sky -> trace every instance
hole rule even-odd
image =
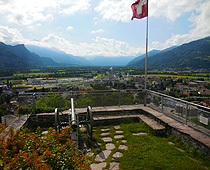
[[[131,21],[132,14],[131,5],[136,0],[0,0],[0,41],[9,44],[18,44],[33,45],[50,48],[56,48],[73,55],[80,56],[90,59],[96,56],[115,57],[123,56],[127,57],[136,56],[145,53],[146,49],[145,45],[146,29],[146,18],[142,19],[135,19]],[[210,0],[149,0],[149,38],[148,36],[149,51],[154,49],[158,50],[162,50],[172,46],[178,45],[209,36],[210,36]]]

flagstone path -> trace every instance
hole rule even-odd
[[[118,140],[115,142],[117,143],[120,141],[117,141],[124,137],[123,132],[123,130],[120,130],[120,125],[116,125],[118,126],[114,126],[115,132],[118,134],[114,135],[114,137],[113,139],[110,137],[105,137],[110,134],[109,130],[111,130],[107,127],[106,129],[105,127],[102,129],[101,130],[102,133],[100,134],[102,138],[101,139],[106,143],[105,148],[106,149],[102,151],[96,155],[95,156],[95,162],[97,163],[92,163],[90,167],[91,167],[92,170],[102,170],[105,166],[106,168],[107,164],[106,159],[111,155],[113,162],[110,162],[110,166],[109,170],[118,170],[119,168],[119,162],[114,162],[114,159],[119,157],[123,157],[123,153],[119,151],[112,153],[112,150],[116,148],[115,143],[114,145],[113,140]],[[123,139],[121,141],[121,143],[125,143],[118,146],[118,149],[124,150],[128,150],[128,147],[124,144],[126,144],[127,140]],[[143,132],[139,132],[137,133],[133,133],[133,135],[147,135],[147,134]],[[99,147],[94,149],[97,151],[101,151]],[[97,142],[98,147],[100,144],[101,146],[101,144]],[[93,157],[93,152],[92,155]]]

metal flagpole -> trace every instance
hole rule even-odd
[[[147,79],[147,60],[148,46],[148,0],[136,0],[136,2],[131,5],[131,8],[133,12],[133,16],[132,16],[131,20],[133,20],[133,18],[141,19],[142,18],[147,17],[146,32],[146,50],[145,67],[145,90],[144,88],[145,92],[145,97],[144,95],[145,100],[144,104],[146,107],[146,101]],[[143,6],[146,5],[147,5],[147,6]]]
[[[147,26],[146,31],[146,51],[145,64],[145,91],[147,88],[147,60],[148,46],[148,15],[147,17],[147,22],[146,26],[147,24],[146,28]]]
[[[147,17],[146,32],[146,50],[145,65],[145,99],[144,104],[146,107],[146,101],[147,87],[147,57],[148,53],[147,55],[148,51],[148,15]]]

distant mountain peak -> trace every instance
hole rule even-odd
[[[38,67],[53,66],[57,66],[59,65],[52,60],[53,59],[48,58],[44,58],[34,53],[32,53],[26,48],[24,44],[20,44],[12,46],[13,45],[7,45],[1,42],[0,43],[1,50],[0,53],[0,59],[1,63],[0,66],[1,68],[8,67]]]
[[[192,69],[201,68],[209,68],[210,62],[210,57],[209,59],[210,53],[210,37],[206,37],[206,38],[201,39],[190,42],[177,47],[171,47],[156,54],[149,57],[148,58],[148,68],[161,68],[159,69],[168,68],[194,68]],[[129,66],[134,67],[141,67],[143,68],[145,64],[145,60],[146,59],[143,58],[139,59],[135,59],[131,62],[127,65]]]

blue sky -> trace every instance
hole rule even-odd
[[[135,19],[131,22],[132,13],[130,5],[136,0],[0,0],[0,41],[9,44],[23,44],[34,45],[51,48],[57,48],[65,52],[76,56],[80,56],[88,58],[92,58],[96,56],[116,57],[123,56],[129,57],[139,55],[145,53],[146,19]],[[161,50],[171,46],[178,45],[208,36],[210,36],[210,0],[149,0],[149,50],[156,49]]]

